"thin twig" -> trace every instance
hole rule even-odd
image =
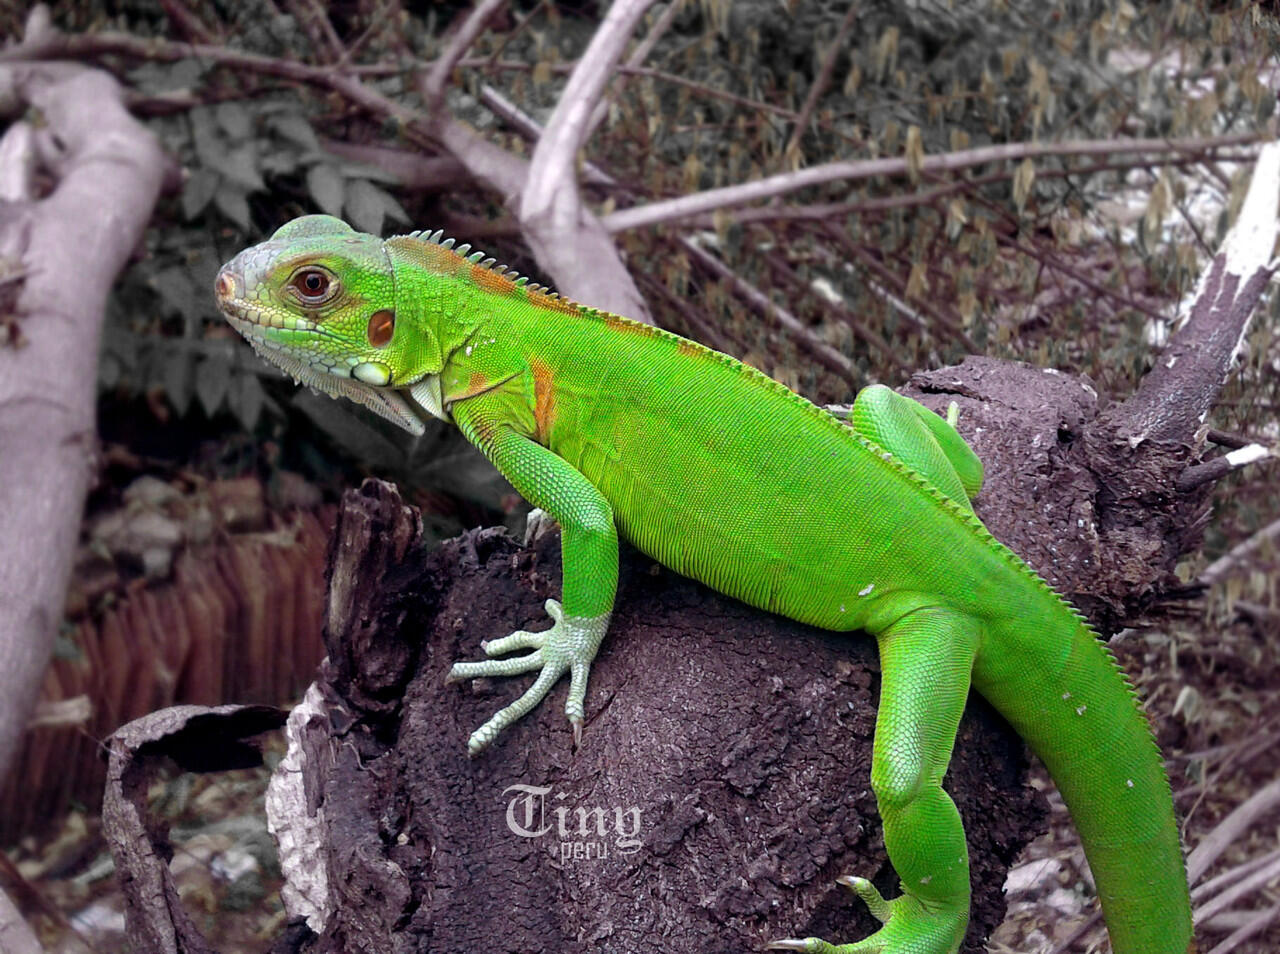
[[[1273,452],[1259,444],[1252,444],[1187,468],[1176,477],[1175,488],[1179,493],[1187,493],[1201,485],[1219,480],[1228,474],[1255,463],[1274,458]]]
[[[639,76],[688,88],[705,97],[717,99],[754,111],[771,113],[789,121],[794,121],[797,114],[792,110],[769,103],[744,97],[658,68],[620,64],[616,69],[618,73],[629,76]],[[465,58],[456,65],[466,68],[479,68],[496,71],[508,71],[531,72],[536,65],[528,62],[512,60],[501,60],[494,62],[481,58]],[[407,66],[374,64],[356,68],[361,75],[378,76],[397,75],[407,71]],[[577,66],[573,61],[550,64],[547,68],[554,73],[569,73]]]
[[[638,272],[637,280],[652,293],[657,295],[682,316],[697,340],[711,348],[727,353],[742,353],[738,348],[738,343],[729,339],[709,321],[696,311],[686,299],[674,293],[661,281],[644,272]]]
[[[1013,170],[1006,169],[971,178],[955,181],[933,188],[872,198],[830,203],[816,203],[802,206],[788,205],[769,205],[696,215],[682,221],[681,226],[688,228],[715,228],[717,220],[743,224],[774,221],[800,221],[834,219],[849,215],[856,215],[933,204],[944,198],[974,187],[1011,179],[1014,174]],[[1203,163],[1201,156],[1170,156],[1141,163],[1132,161],[1095,163],[1082,166],[1037,171],[1037,179],[1064,178],[1089,175],[1100,172],[1130,170],[1141,165],[1180,167]],[[1219,156],[1224,160],[1244,163],[1255,161],[1256,152]]]
[[[913,306],[932,318],[933,325],[920,324],[922,330],[931,331],[935,335],[949,337],[972,354],[981,351],[963,328],[959,321],[946,315],[929,303],[912,296],[908,298]],[[828,223],[825,228],[830,235],[888,286],[898,289],[898,293],[906,297],[906,281],[898,276],[861,246]]]
[[[1210,950],[1207,954],[1229,954],[1237,949],[1242,942],[1252,937],[1280,918],[1280,903],[1262,911]]]
[[[474,183],[467,168],[454,157],[425,155],[420,151],[373,143],[355,143],[321,136],[318,141],[325,151],[343,159],[368,165],[394,177],[402,188],[419,191],[437,191],[462,188]]]
[[[1250,827],[1257,819],[1280,804],[1280,777],[1269,783],[1227,815],[1201,842],[1188,856],[1186,865],[1189,883],[1195,884],[1225,849]]]
[[[1193,918],[1196,923],[1204,923],[1249,895],[1255,890],[1280,875],[1280,860],[1273,860],[1218,894],[1195,910]]]
[[[853,314],[850,309],[829,299],[825,295],[815,294],[814,298],[819,302],[820,306],[848,326],[856,337],[876,349],[883,361],[893,370],[903,372],[908,370],[898,353],[883,337],[869,328]],[[808,294],[814,290],[777,252],[767,252],[765,256],[765,263],[782,279],[802,294]]]
[[[1200,575],[1199,581],[1206,584],[1214,584],[1225,578],[1233,567],[1259,550],[1265,545],[1280,546],[1280,518],[1259,530],[1248,539],[1234,547],[1207,567]]]
[[[799,157],[800,144],[818,102],[826,91],[832,75],[837,57],[845,49],[848,36],[852,28],[858,9],[857,0],[849,0],[849,7],[826,54],[797,117],[791,136],[782,154],[784,163],[790,164]]]
[[[509,100],[499,90],[485,83],[480,90],[478,98],[483,105],[531,142],[536,143],[543,133],[542,127],[530,116]],[[590,184],[610,188],[617,188],[620,184],[617,179],[606,172],[595,163],[588,160],[582,163],[583,180]]]
[[[514,27],[508,30],[503,31],[489,56],[480,61],[480,68],[484,71],[492,71],[500,61],[500,56],[511,43],[523,34],[530,25],[548,4],[551,0],[539,0],[528,12],[521,16],[518,11],[512,11],[515,21]],[[458,66],[474,66],[474,61],[461,61]]]
[[[788,310],[774,303],[761,291],[740,277],[714,256],[704,250],[690,240],[683,237],[677,240],[679,245],[695,262],[714,275],[730,284],[738,294],[756,309],[771,318],[790,333],[800,345],[826,367],[852,383],[858,383],[858,373],[851,360],[829,344],[817,338],[809,328]]]
[[[182,0],[161,0],[161,5],[172,26],[181,34],[196,42],[214,42],[217,38],[205,25],[194,12],[190,10]]]
[[[908,174],[906,157],[884,157],[876,159],[840,161],[733,185],[617,211],[603,218],[606,228],[613,231],[664,224],[718,209],[747,204],[830,182],[858,180],[878,176],[900,176]],[[1187,152],[1200,153],[1212,148],[1254,142],[1262,137],[1258,132],[1200,139],[1083,140],[1057,143],[1030,142],[1004,144],[926,156],[920,164],[920,172],[945,172],[989,163],[1052,156]]]
[[[1102,913],[1100,909],[1095,909],[1086,920],[1076,927],[1071,933],[1052,948],[1049,954],[1063,954],[1071,948],[1077,940],[1102,921]]]
[[[1251,859],[1196,886],[1190,893],[1193,901],[1199,901],[1238,882],[1245,877],[1265,866],[1280,860],[1280,848]]]
[[[668,30],[684,0],[670,0],[643,40],[637,45],[619,70],[625,75],[633,75],[630,69],[642,66],[658,41]],[[603,96],[596,106],[589,121],[590,136],[608,114],[608,100]]]
[[[1014,238],[993,232],[997,241],[1005,246],[1043,263],[1049,268],[1067,275],[1099,295],[1112,300],[1123,306],[1137,311],[1162,324],[1168,320],[1166,316],[1136,300],[1107,287],[1089,277],[1078,269],[1046,251],[1037,245],[1029,245]]]
[[[288,0],[288,4],[293,12],[295,22],[300,25],[315,49],[321,62],[328,64],[340,63],[345,52],[343,45],[337,35],[328,16],[327,9],[315,0]]]
[[[352,61],[384,24],[384,22],[397,7],[393,0],[387,0],[387,2],[380,3],[376,11],[371,15],[369,24],[353,42],[346,46],[342,56],[334,66],[345,69],[349,67]]]
[[[1207,432],[1206,439],[1215,444],[1235,449],[1242,448],[1254,443],[1261,443],[1256,438],[1252,438],[1245,435],[1228,432],[1216,429],[1211,429]]]
[[[505,0],[481,0],[465,18],[442,53],[432,64],[423,77],[420,88],[429,113],[438,112],[450,76],[458,63],[486,28],[488,23],[505,4]]]

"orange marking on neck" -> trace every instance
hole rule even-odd
[[[387,239],[386,244],[401,251],[416,260],[422,267],[437,272],[449,273],[456,269],[459,262],[464,262],[455,252],[438,244],[406,236]]]
[[[509,294],[515,287],[514,282],[505,276],[498,273],[491,268],[485,267],[477,264],[470,267],[470,281],[483,290],[498,294]]]
[[[535,438],[538,443],[546,445],[549,438],[549,431],[555,419],[555,396],[552,370],[546,363],[537,358],[530,358],[530,364],[534,379],[535,400],[534,409],[536,428]]]
[[[568,299],[562,298],[554,298],[548,293],[541,290],[528,293],[528,301],[533,304],[552,311],[570,314],[579,314],[581,310],[580,306]]]

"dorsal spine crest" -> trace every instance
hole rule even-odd
[[[988,548],[992,548],[1013,571],[1061,606],[1096,639],[1096,634],[1078,610],[1059,595],[1018,556],[998,541],[971,511],[958,505],[922,475],[833,416],[759,370],[732,357],[692,342],[704,359],[718,361],[745,375],[763,388],[804,408],[844,434],[853,438],[868,452],[884,459],[887,465],[911,481],[920,492],[945,512],[964,523]],[[514,288],[523,290],[527,300],[534,304],[540,299],[558,304],[554,311],[564,314],[576,314],[584,320],[602,321],[631,326],[629,330],[677,345],[687,346],[685,339],[666,330],[625,317],[582,306],[512,272],[507,275]],[[452,251],[466,262],[502,274],[506,269],[479,251],[472,253],[470,243],[454,248],[454,239],[442,239],[442,229],[432,233],[419,232],[411,235]]]

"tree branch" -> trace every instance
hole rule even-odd
[[[1141,382],[1135,393],[1115,410],[1116,419],[1124,421],[1119,435],[1133,446],[1143,441],[1186,441],[1202,426],[1244,344],[1257,300],[1274,272],[1272,257],[1277,235],[1277,209],[1280,205],[1280,143],[1272,142],[1262,148],[1239,216],[1210,265],[1202,271],[1186,315],[1158,361]]]
[[[877,159],[841,161],[776,175],[755,181],[724,187],[617,211],[604,217],[604,226],[612,232],[675,222],[695,215],[766,199],[829,182],[864,179],[879,175],[900,176],[909,173],[906,157],[886,157]],[[1056,143],[1012,143],[926,156],[920,164],[920,173],[952,171],[993,162],[1062,155],[1109,155],[1131,153],[1201,152],[1218,147],[1254,142],[1261,138],[1261,134],[1249,133],[1201,139],[1085,140]]]
[[[810,120],[818,102],[826,91],[839,53],[845,49],[847,39],[853,25],[860,5],[854,0],[849,0],[849,7],[826,54],[798,115],[790,138],[783,152],[783,161],[789,164],[799,158],[800,144]]]
[[[442,53],[431,65],[422,80],[421,88],[427,113],[435,113],[440,110],[450,75],[458,63],[484,30],[488,23],[505,4],[505,0],[480,0],[464,20]]]
[[[616,0],[571,75],[531,158],[527,185],[521,204],[520,217],[527,221],[548,220],[564,223],[575,223],[582,209],[576,183],[576,158],[590,131],[591,114],[615,72],[615,67],[635,26],[654,0]]]
[[[771,300],[757,288],[741,278],[717,258],[704,250],[687,238],[678,239],[679,246],[700,265],[718,278],[727,282],[753,307],[764,314],[790,333],[800,346],[826,367],[852,383],[859,383],[859,374],[850,359],[837,349],[818,338],[808,326],[789,311]]]
[[[1259,530],[1243,542],[1234,547],[1203,570],[1199,577],[1200,582],[1211,585],[1218,583],[1228,575],[1232,567],[1259,550],[1266,544],[1275,545],[1276,541],[1280,541],[1280,520],[1276,520]]]
[[[583,206],[577,180],[577,156],[591,130],[590,118],[635,27],[653,0],[615,0],[574,70],[533,153],[517,215],[526,229],[540,234],[544,239],[535,246],[535,254],[541,266],[551,273],[572,271],[576,281],[560,289],[567,294],[607,310],[649,321],[648,308],[598,218]]]
[[[631,71],[643,64],[660,38],[666,33],[685,0],[671,0],[665,8],[644,39],[636,47],[618,71],[624,75],[633,75]],[[608,113],[608,101],[603,97],[597,103],[589,121],[589,129],[588,136],[596,129]]]

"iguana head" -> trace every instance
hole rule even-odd
[[[439,398],[440,352],[429,329],[397,321],[395,272],[379,237],[358,232],[333,216],[313,215],[293,220],[276,231],[269,240],[242,252],[221,268],[214,285],[219,310],[261,355],[300,381],[335,396],[342,395],[363,404],[414,433],[423,433],[425,412],[444,417]]]

